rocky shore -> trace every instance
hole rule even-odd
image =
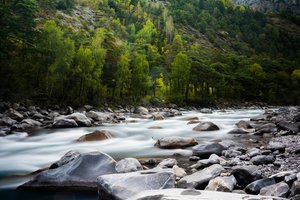
[[[41,172],[32,180],[18,187],[19,190],[57,190],[98,191],[99,199],[184,199],[282,199],[288,198],[295,200],[300,198],[300,109],[296,107],[284,107],[277,109],[266,109],[263,115],[249,121],[236,121],[236,128],[228,133],[238,138],[246,135],[250,138],[248,144],[243,146],[232,140],[218,141],[199,145],[195,138],[187,137],[170,136],[157,139],[155,146],[162,149],[186,148],[192,150],[193,155],[189,157],[175,155],[169,158],[149,158],[145,159],[127,158],[116,161],[110,156],[102,152],[81,153],[74,151],[70,151],[46,170]],[[19,131],[26,131],[38,128],[58,128],[98,126],[102,123],[118,123],[126,121],[126,116],[129,112],[131,117],[160,120],[181,114],[181,110],[172,108],[152,109],[141,107],[129,109],[125,108],[97,110],[89,105],[75,111],[70,106],[64,109],[58,108],[43,109],[36,107],[26,107],[19,105],[5,105],[1,103],[0,108],[1,113],[0,124],[0,134],[4,137],[9,134],[15,134]],[[187,119],[188,123],[195,124],[193,131],[211,131],[219,129],[218,124],[197,119]],[[101,131],[96,131],[79,138],[77,142],[109,139],[111,136],[109,132]],[[212,109],[202,109],[201,112],[210,113]]]

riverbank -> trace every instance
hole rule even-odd
[[[116,114],[123,117],[122,120],[111,122],[99,122],[86,115],[93,110],[79,112],[91,121],[91,126],[96,126],[100,124],[111,124],[107,128],[120,127],[111,133],[111,137],[122,136],[129,129],[130,136],[138,126],[146,126],[146,134],[148,138],[151,134],[153,142],[146,140],[142,133],[137,133],[137,137],[141,137],[136,143],[132,143],[132,156],[139,160],[117,159],[119,154],[121,158],[127,158],[120,153],[110,153],[114,158],[100,154],[93,155],[87,151],[71,154],[61,160],[63,164],[52,164],[52,169],[41,173],[40,178],[44,175],[52,180],[49,172],[67,174],[66,166],[73,171],[77,171],[77,163],[94,156],[98,159],[100,155],[108,158],[113,164],[109,173],[99,174],[103,179],[98,180],[99,197],[105,196],[107,189],[103,190],[101,184],[110,185],[110,180],[128,178],[130,172],[138,170],[134,176],[130,178],[135,180],[136,176],[140,177],[148,174],[147,169],[155,169],[149,174],[165,175],[171,180],[166,188],[190,188],[242,193],[242,190],[253,195],[262,192],[245,189],[256,180],[258,185],[273,186],[268,191],[276,191],[283,188],[286,192],[278,194],[268,193],[264,194],[285,197],[296,198],[298,180],[297,176],[299,171],[298,148],[300,146],[298,137],[299,127],[298,121],[299,107],[289,107],[273,110],[265,110],[264,115],[258,116],[257,112],[250,115],[251,121],[245,120],[243,114],[239,117],[229,114],[237,111],[203,109],[199,111],[195,111],[188,115],[183,109],[168,108],[164,109],[148,109],[140,107],[132,110],[131,114],[124,112],[103,112],[107,114]],[[77,134],[75,130],[82,129],[77,126],[72,131],[72,143],[69,150],[75,150],[82,145],[91,149],[100,143],[87,142],[88,138],[94,138],[81,133]],[[56,120],[74,120],[76,124],[81,126],[90,124],[81,114],[79,118],[73,118],[77,110],[71,114],[62,112],[48,124],[53,126]],[[134,145],[150,146],[158,152],[170,152],[165,156],[152,156],[148,147],[142,151],[149,152],[148,158],[141,159],[146,153],[137,156],[136,152],[139,147]],[[199,175],[203,171],[214,171],[213,175],[203,181]],[[133,142],[131,140],[120,139],[114,148],[122,150],[124,144],[120,141]],[[87,165],[83,165],[80,169],[89,169],[99,165],[93,161]],[[211,127],[206,122],[210,120],[221,130],[207,130]],[[92,184],[95,192],[97,185],[93,177],[93,183],[88,182],[83,184],[85,188]],[[59,188],[61,187],[55,184],[50,187],[44,185],[42,189]],[[49,134],[49,138],[52,142],[58,135]],[[121,171],[115,171],[118,164],[124,167]],[[162,141],[168,141],[170,146],[162,146]],[[127,183],[124,191],[131,190],[131,186]],[[190,131],[181,133],[183,127],[190,129]],[[105,146],[101,146],[101,151],[107,152]],[[105,141],[109,142],[115,140],[108,137]],[[134,170],[125,168],[129,166],[135,166]],[[155,185],[154,189],[162,188],[161,185]],[[37,137],[32,137],[32,142],[37,141]],[[44,183],[37,178],[35,183]],[[82,172],[76,175],[85,176],[86,174]],[[249,176],[240,178],[241,173]],[[25,188],[32,188],[29,182]],[[78,191],[83,187],[75,185]],[[101,136],[107,136],[107,133],[100,133]],[[52,129],[48,130],[69,130],[67,129]],[[60,185],[65,189],[68,185]],[[211,136],[216,134],[216,140]],[[98,172],[92,174],[95,178]],[[111,194],[116,197],[121,194]],[[168,120],[170,124],[163,124]],[[211,184],[215,188],[208,188]],[[225,121],[230,118],[230,123]],[[131,155],[131,149],[127,155]],[[69,181],[70,177],[64,177]],[[80,144],[76,141],[81,139]],[[36,184],[34,187],[41,188]],[[141,185],[145,184],[137,181]],[[163,158],[172,158],[167,160]],[[249,182],[240,182],[245,180]],[[62,118],[61,114],[65,114]],[[231,125],[237,123],[235,126]]]

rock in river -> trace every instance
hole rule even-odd
[[[239,128],[248,129],[254,128],[250,125],[250,123],[249,122],[242,120],[240,121],[235,125]]]
[[[159,148],[166,149],[183,148],[196,145],[197,143],[195,139],[190,137],[185,137],[173,136],[169,136],[171,137],[166,137],[158,139],[155,145],[159,147]]]
[[[109,174],[116,173],[115,166],[117,162],[105,153],[95,152],[90,153],[83,153],[79,155],[75,154],[71,154],[70,158],[65,159],[65,162],[62,162],[62,164],[56,168],[50,169],[39,174],[32,180],[20,186],[19,189],[35,190],[93,190],[93,191],[97,189],[97,177],[105,174]]]
[[[138,171],[143,170],[143,168],[139,161],[135,158],[125,158],[117,162],[116,167],[116,171],[119,173],[124,173]]]
[[[197,126],[192,129],[195,131],[212,131],[219,130],[219,127],[215,124],[211,122],[200,122]]]
[[[96,141],[100,141],[108,139],[111,139],[112,138],[112,134],[108,131],[104,130],[97,130],[93,132],[82,136],[78,139],[76,140],[79,142],[83,142]]]
[[[55,120],[52,126],[54,128],[69,128],[78,127],[78,124],[74,121],[76,120],[70,119],[57,119],[59,120]]]
[[[221,156],[223,150],[226,148],[218,143],[210,143],[208,144],[201,144],[197,145],[192,148],[193,154],[195,156],[205,157],[209,157],[211,154],[215,154]]]
[[[161,189],[174,188],[175,186],[175,176],[172,169],[167,169],[155,168],[150,170],[118,174],[113,174],[100,176],[97,178],[98,186],[98,193],[100,198],[105,199],[116,200],[127,199],[137,194],[142,191],[151,190]]]

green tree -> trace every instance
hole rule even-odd
[[[128,91],[130,87],[131,76],[131,72],[129,68],[130,62],[131,61],[130,57],[130,53],[127,49],[123,55],[122,54],[118,63],[118,68],[115,75],[116,79],[116,93],[117,97],[122,98],[124,97],[124,94],[128,93]]]

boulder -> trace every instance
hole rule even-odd
[[[243,129],[252,129],[253,128],[250,124],[249,122],[242,120],[237,123],[236,124],[237,127]]]
[[[145,115],[149,113],[148,109],[144,107],[140,106],[136,108],[135,107],[134,113],[137,114]]]
[[[31,119],[25,119],[21,121],[21,124],[25,124],[27,127],[31,128],[41,126],[43,125],[38,121]]]
[[[284,198],[287,197],[290,189],[288,185],[289,184],[283,183],[285,182],[282,182],[268,186],[265,187],[261,189],[259,195],[267,196],[284,197]]]
[[[172,168],[175,174],[175,176],[181,178],[187,175],[187,174],[184,169],[179,167],[176,165],[174,165],[173,168]]]
[[[97,178],[98,186],[98,192],[100,199],[118,200],[131,198],[132,196],[136,195],[140,192],[148,190],[166,189],[175,187],[175,176],[173,170],[156,168],[155,169],[128,173],[118,174],[113,174],[100,176]]]
[[[234,129],[228,132],[228,134],[247,134],[251,132],[249,131],[248,131],[242,128],[237,128],[235,129]]]
[[[228,149],[230,150],[226,150],[222,151],[222,155],[226,157],[227,158],[234,158],[238,156],[240,156],[243,154],[241,153],[243,152],[232,149]]]
[[[163,115],[159,114],[153,114],[153,120],[164,120],[165,119]]]
[[[280,121],[277,125],[278,128],[282,130],[290,131],[292,134],[296,134],[300,131],[299,128],[298,124],[293,122],[285,121]]]
[[[243,188],[257,179],[258,179],[262,176],[259,174],[258,167],[253,165],[249,165],[247,166],[236,166],[232,168],[232,175],[236,178],[237,182],[238,185]]]
[[[294,122],[300,122],[300,112],[299,114],[295,115],[293,119]]]
[[[8,114],[10,118],[18,121],[22,121],[24,117],[22,114],[15,110],[11,108],[8,110]]]
[[[217,177],[214,179],[210,180],[208,186],[204,189],[206,190],[213,191],[228,192],[232,192],[236,184],[237,183],[235,178],[233,177],[235,176],[226,176],[224,177]]]
[[[176,165],[178,164],[177,160],[172,158],[168,158],[163,160],[158,164],[158,167],[165,168],[171,168]]]
[[[188,137],[170,136],[171,137],[166,137],[158,139],[155,145],[156,146],[163,149],[168,149],[183,148],[193,146],[197,144],[196,140],[194,138]]]
[[[12,119],[9,117],[1,117],[0,120],[0,126],[11,126],[17,123],[17,121],[16,120]]]
[[[112,134],[108,131],[104,130],[97,130],[93,132],[82,136],[78,139],[77,138],[77,142],[85,142],[96,141],[100,141],[110,139],[112,138]]]
[[[65,116],[66,119],[71,119],[75,120],[78,125],[78,126],[83,127],[81,126],[85,127],[89,127],[93,125],[92,124],[91,120],[87,118],[84,114],[80,113],[73,113],[73,114]]]
[[[59,120],[55,120],[52,126],[54,128],[69,128],[78,127],[78,124],[74,121],[76,120],[70,119],[57,119]]]
[[[274,178],[263,178],[265,179],[260,179],[253,182],[246,186],[245,191],[249,194],[255,194],[255,195],[259,194],[260,190],[264,187],[269,186],[275,184],[276,184],[276,182]]]
[[[224,146],[223,146],[218,143],[211,143],[207,144],[201,144],[197,145],[192,148],[193,154],[195,156],[205,157],[209,157],[211,154],[215,154],[219,156],[223,155],[222,154],[222,151],[225,150]]]
[[[225,162],[225,160],[224,159],[220,157],[215,154],[212,154],[208,159],[204,159],[197,161],[198,162],[190,167],[193,168],[199,169],[204,168],[210,166],[214,164],[220,164],[221,162]]]
[[[271,178],[273,178],[277,181],[275,182],[280,182],[284,181],[285,177],[288,176],[292,175],[296,173],[296,170],[293,170],[289,171],[282,171],[272,175],[272,176],[269,177]]]
[[[271,142],[273,141],[269,142],[269,144],[268,144],[266,149],[269,150],[273,151],[277,151],[277,150],[282,153],[285,151],[286,145],[280,142]]]
[[[212,109],[207,108],[204,108],[200,109],[201,114],[202,113],[209,114],[213,113],[212,110]]]
[[[262,196],[257,196],[245,194],[230,193],[226,192],[209,191],[205,191],[186,189],[165,189],[163,190],[151,190],[143,191],[138,194],[137,195],[130,198],[127,200],[197,200],[250,200],[287,200],[283,198],[270,197]]]
[[[249,157],[251,158],[262,154],[260,150],[261,149],[256,148],[252,148],[248,150],[246,151],[248,152],[246,152]]]
[[[275,157],[271,155],[259,155],[257,156],[256,156],[252,158],[251,159],[250,161],[255,165],[269,164],[274,162],[275,161]]]
[[[300,180],[296,181],[292,184],[291,191],[291,196],[299,195],[300,193],[300,181],[298,181]]]
[[[125,173],[137,171],[143,170],[143,168],[139,161],[135,158],[125,158],[121,160],[116,163],[116,167],[115,168],[118,173]]]
[[[97,188],[97,177],[105,174],[109,174],[116,173],[115,166],[117,162],[105,153],[95,152],[90,153],[83,153],[79,155],[71,153],[69,157],[67,156],[63,157],[59,163],[57,168],[53,168],[42,172],[38,175],[32,180],[20,186],[19,189],[30,190],[38,190],[42,189],[47,190],[87,190],[95,191]]]
[[[192,129],[195,131],[212,131],[219,130],[219,127],[215,124],[211,122],[200,122],[197,126]]]
[[[200,120],[192,120],[188,122],[187,125],[193,124],[197,124],[200,123]]]
[[[70,151],[68,152],[59,160],[52,164],[49,168],[50,169],[54,169],[62,166],[70,162],[75,159],[79,156],[80,156],[80,153],[76,151]]]
[[[273,123],[269,123],[259,126],[258,125],[255,129],[255,131],[254,135],[263,135],[265,133],[272,133],[276,131],[277,129],[275,124]]]
[[[218,176],[224,171],[226,171],[224,169],[221,165],[217,164],[216,164],[194,173],[190,175],[188,175],[184,177],[178,182],[177,186],[180,188],[189,188],[204,189],[207,185],[210,180]]]
[[[98,112],[92,111],[90,111],[86,113],[86,116],[94,120],[94,121],[103,123],[106,122],[111,122],[113,118],[112,119],[112,114],[108,113]]]

